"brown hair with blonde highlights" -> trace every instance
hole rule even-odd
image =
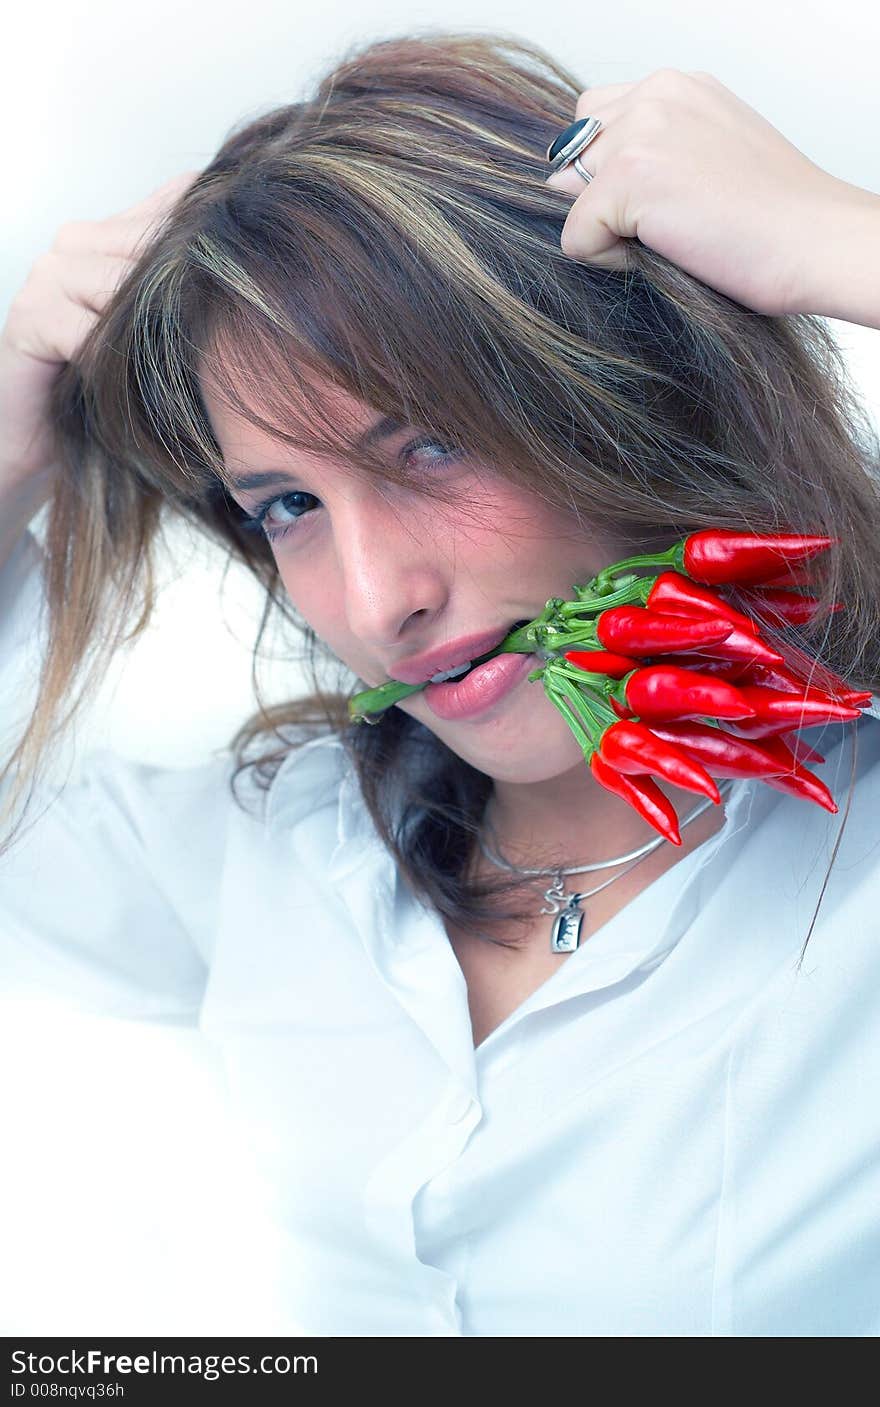
[[[537,47],[506,34],[433,33],[372,42],[335,65],[308,99],[271,110],[233,132],[152,238],[56,387],[54,414],[63,466],[46,525],[48,634],[37,708],[4,772],[16,801],[37,776],[50,744],[98,684],[115,650],[144,630],[154,605],[157,542],[163,522],[181,516],[256,577],[266,594],[253,675],[260,709],[232,739],[236,777],[246,768],[264,791],[291,747],[327,731],[343,739],[377,830],[411,890],[451,922],[474,929],[498,918],[497,897],[519,888],[509,876],[480,884],[469,867],[492,783],[403,710],[391,708],[377,727],[349,724],[346,701],[368,682],[328,692],[313,673],[322,647],[285,594],[268,542],[245,528],[199,390],[205,368],[239,412],[299,451],[332,455],[383,485],[410,483],[402,466],[356,444],[352,427],[327,413],[320,386],[335,385],[371,407],[454,445],[588,525],[597,521],[647,548],[709,525],[832,534],[840,545],[814,564],[815,592],[826,605],[842,599],[849,608],[773,638],[806,648],[860,688],[880,682],[880,508],[877,441],[830,332],[819,317],[761,315],[712,290],[634,239],[621,272],[574,262],[559,247],[570,198],[546,185],[546,146],[571,119],[583,84]],[[311,695],[269,708],[260,702],[256,657],[266,624],[276,618],[308,642],[314,685]],[[417,489],[442,498],[443,486],[428,480]]]

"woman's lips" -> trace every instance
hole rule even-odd
[[[476,660],[496,649],[511,632],[528,624],[532,616],[514,622],[494,632],[465,636],[443,647],[400,663],[389,671],[390,678],[412,685],[427,683],[433,675],[446,672],[467,662]]]
[[[500,700],[542,662],[536,654],[506,653],[497,656],[472,670],[460,680],[427,685],[422,692],[427,706],[437,717],[449,721],[469,718],[481,714]]]

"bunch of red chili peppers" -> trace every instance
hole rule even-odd
[[[803,624],[815,618],[820,603],[795,589],[805,584],[801,564],[833,545],[825,536],[769,535],[714,529],[695,532],[658,555],[633,557],[605,568],[585,586],[574,586],[575,599],[551,598],[539,618],[511,633],[489,656],[511,651],[540,653],[547,662],[527,677],[542,680],[548,696],[570,725],[596,781],[625,800],[672,844],[681,844],[677,813],[653,776],[721,802],[714,777],[754,777],[783,792],[811,800],[833,813],[838,809],[826,785],[802,764],[825,759],[796,734],[801,727],[856,719],[873,694],[856,690],[804,652],[788,649],[789,661],[761,637],[761,624]],[[354,696],[348,707],[357,722],[423,687],[392,682]],[[747,602],[749,614],[737,610],[714,587],[735,586]]]

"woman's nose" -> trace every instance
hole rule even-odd
[[[432,522],[429,502],[416,512],[411,505],[380,494],[374,489],[351,497],[339,512],[334,530],[347,623],[352,634],[365,643],[382,649],[400,641],[412,619],[426,620],[441,610],[447,597],[449,563],[436,530],[436,511]]]

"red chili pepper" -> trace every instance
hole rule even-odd
[[[782,775],[798,771],[798,758],[786,739],[781,735],[773,735],[763,739],[760,744],[763,750],[778,761]]]
[[[793,563],[777,577],[767,578],[763,584],[774,588],[815,587],[815,579],[811,564],[806,563]]]
[[[874,697],[871,691],[859,691],[847,688],[843,692],[833,693],[824,688],[817,687],[784,669],[766,671],[762,670],[755,671],[757,677],[753,679],[743,679],[737,682],[761,685],[778,689],[782,692],[793,692],[800,696],[807,692],[809,696],[818,699],[825,699],[828,703],[840,704],[860,709]]]
[[[675,553],[675,567],[697,581],[712,585],[725,582],[743,583],[762,582],[780,575],[786,563],[802,561],[828,549],[836,539],[824,536],[754,534],[730,529],[709,529],[689,534]]]
[[[694,722],[671,722],[652,725],[652,731],[665,740],[680,746],[701,762],[712,775],[726,777],[755,777],[763,779],[787,770],[784,763],[763,746],[735,736],[719,728]]]
[[[796,759],[781,738],[765,739],[760,746],[732,737],[721,730],[698,724],[667,724],[653,729],[658,735],[679,743],[694,755],[699,756],[709,770],[719,776],[755,776],[766,784],[787,794],[814,801],[834,814],[838,809],[827,787],[813,774],[798,767]]]
[[[833,701],[828,696],[817,691],[805,689],[798,695],[757,685],[740,685],[739,691],[743,698],[754,707],[756,719],[766,721],[788,720],[791,726],[800,727],[835,721],[850,721],[860,716],[860,710]]]
[[[729,621],[680,617],[652,612],[643,607],[626,605],[605,609],[596,618],[595,625],[597,640],[608,650],[625,654],[646,655],[660,654],[670,651],[686,651],[721,643],[734,629]]]
[[[764,779],[766,784],[784,793],[814,801],[832,814],[836,814],[838,809],[832,795],[824,783],[811,772],[799,769],[796,773]]]
[[[810,683],[783,665],[766,665],[760,662],[718,660],[702,655],[666,655],[662,663],[690,667],[698,662],[700,672],[713,675],[739,685],[752,684],[761,685],[793,693],[800,697]],[[860,691],[844,687],[833,691],[826,689],[811,689],[814,695],[825,694],[830,701],[860,708],[869,703],[874,696],[871,690]],[[821,671],[821,677],[827,677],[827,671]]]
[[[708,717],[727,719],[741,719],[756,716],[753,706],[744,699],[739,689],[726,681],[688,669],[662,664],[638,668],[615,688],[617,702],[631,709],[637,716],[650,722],[657,720]],[[613,703],[615,693],[608,693]]]
[[[777,739],[789,749],[797,763],[824,763],[825,759],[819,752],[796,733],[766,733],[760,741],[760,745],[775,757],[784,755],[774,751]],[[734,723],[734,727],[739,730],[739,723]]]
[[[841,702],[854,704],[857,698],[862,698],[866,691],[853,690],[840,676],[805,651],[787,641],[786,648],[786,667],[788,672],[798,677],[798,687],[802,688],[804,684],[818,687]]]
[[[572,651],[564,652],[564,658],[587,672],[604,674],[613,678],[621,678],[627,673],[637,668],[640,663],[637,659],[603,650],[587,651]]]
[[[648,777],[632,778],[617,771],[596,751],[591,756],[589,764],[593,777],[605,788],[625,800],[656,830],[673,844],[681,845],[678,817],[674,807],[657,785]]]
[[[817,617],[821,609],[821,602],[816,598],[777,588],[764,588],[747,592],[748,607],[771,623],[778,619],[790,625],[799,625],[808,623]],[[829,609],[829,614],[845,609],[843,602],[834,602]]]
[[[697,652],[710,654],[720,659],[741,660],[750,663],[763,663],[769,665],[784,664],[783,656],[758,636],[733,627],[730,634],[723,640],[711,646],[697,647]]]
[[[824,763],[825,757],[796,734],[788,736],[780,735],[790,747],[798,762],[802,762],[818,764]]]
[[[797,754],[782,737],[777,736],[763,738],[761,747],[777,759],[781,770],[777,776],[763,778],[768,784],[785,793],[813,801],[834,814],[839,810],[829,790],[819,778],[799,765],[801,759],[798,754],[805,751],[813,754],[813,759],[821,762],[825,759],[797,738],[792,738],[793,747],[799,748]]]
[[[661,777],[684,789],[710,797],[716,804],[720,803],[720,794],[715,783],[700,763],[679,748],[660,738],[649,728],[638,722],[619,722],[610,725],[601,736],[599,747],[603,759],[619,771],[628,775],[642,775],[650,773]]]
[[[668,654],[663,657],[662,663],[690,669],[697,667],[701,673],[709,674],[733,682],[758,682],[753,676],[751,661],[743,660],[732,661],[716,659],[708,656],[691,654]]]
[[[801,693],[805,682],[785,669],[785,665],[765,664],[759,661],[739,660],[722,660],[700,655],[698,662],[699,670],[738,684],[765,684],[771,687]],[[664,657],[664,662],[689,667],[696,661],[694,656],[670,656]]]
[[[750,668],[747,675],[740,678],[735,681],[742,684],[755,684],[777,689],[783,692],[789,691],[800,695],[804,690],[805,682],[787,668],[784,664],[772,666],[757,663],[754,667]]]
[[[713,664],[700,658],[700,670],[712,672],[739,684],[757,684],[802,695],[805,688],[811,687],[814,695],[823,694],[831,701],[861,708],[874,697],[871,690],[858,691],[845,686],[841,689],[813,688],[809,682],[783,665],[772,666],[757,662],[753,664],[734,662]],[[821,670],[820,676],[826,679],[830,673],[826,670]]]
[[[831,722],[838,720],[807,719],[801,724],[790,718],[782,718],[773,720],[754,718],[746,720],[736,720],[730,725],[737,733],[748,739],[757,739],[762,741],[775,736],[782,736],[798,726],[811,727],[826,721]]]
[[[759,632],[759,626],[747,616],[738,611],[714,593],[693,583],[687,578],[674,571],[665,571],[658,575],[646,599],[646,608],[673,614],[702,618],[711,617],[726,619],[741,629],[754,634]]]

